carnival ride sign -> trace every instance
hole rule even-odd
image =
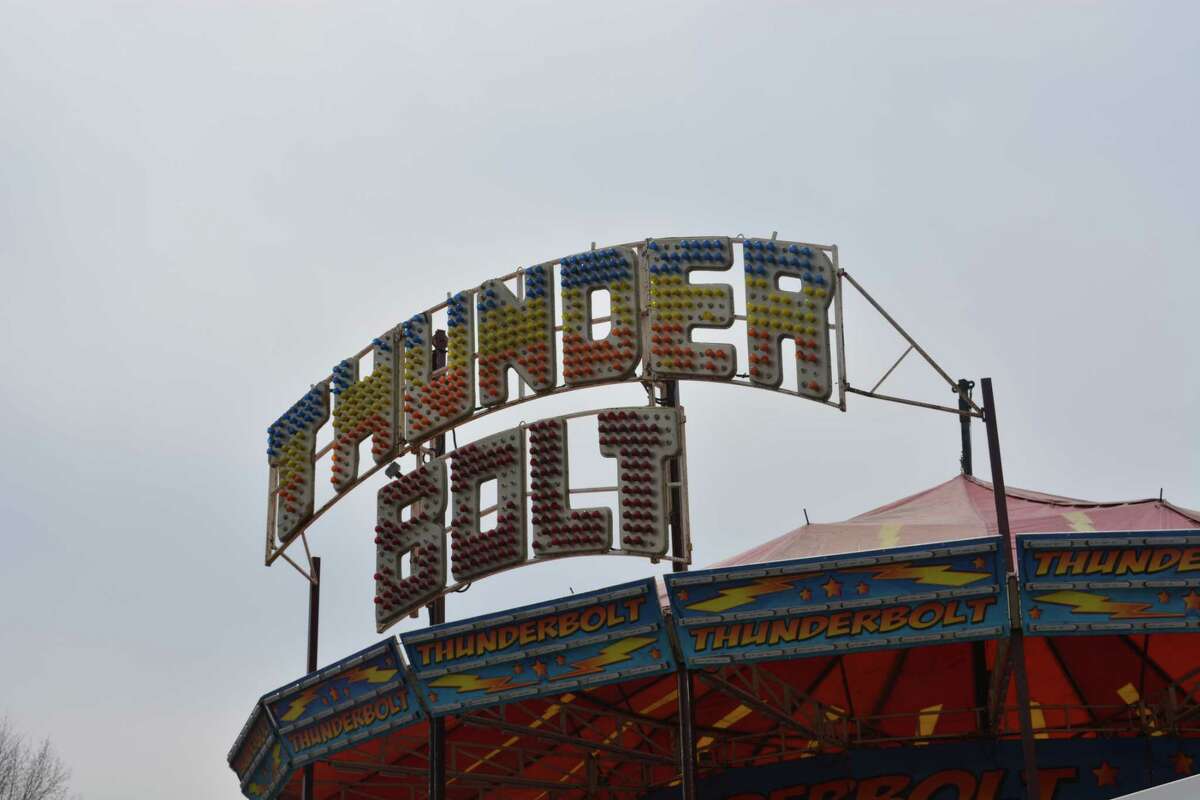
[[[1032,635],[1093,634],[1120,631],[1162,632],[1200,630],[1200,533],[1192,530],[1105,533],[1101,536],[1076,533],[1018,535],[1016,544],[1021,561],[1020,599],[1025,631]]]
[[[537,696],[549,695],[672,671],[676,669],[653,578],[598,591],[400,635],[404,650],[425,704],[435,717]]]
[[[1006,636],[1009,627],[1005,582],[996,538],[933,545],[665,575],[665,579],[682,655],[689,668],[748,661]]]
[[[274,796],[290,772],[290,763],[287,752],[270,721],[264,708],[259,704],[255,708],[236,741],[228,756],[228,762],[238,777],[243,793],[249,798],[266,798]]]
[[[914,348],[954,389],[956,384],[838,264],[836,248],[772,238],[650,238],[542,262],[462,291],[396,325],[309,388],[267,431],[269,476],[266,563],[282,558],[305,572],[286,552],[323,513],[385,466],[390,480],[377,491],[375,610],[380,632],[455,588],[531,562],[574,555],[623,554],[689,564],[685,416],[671,382],[692,378],[780,391],[844,410],[847,392],[974,416],[982,413],[960,386],[959,410],[874,392]],[[991,538],[666,575],[671,615],[665,617],[652,579],[412,632],[382,642],[262,697],[227,757],[247,797],[273,800],[296,769],[418,721],[671,672],[766,660],[1004,637],[1010,632],[1009,596],[999,538]],[[1022,625],[1031,635],[1200,629],[1200,532],[1171,532],[1018,536]],[[729,770],[702,785],[699,796],[716,800],[811,798],[1000,799],[1020,792],[1016,742],[968,743],[942,747],[886,749]],[[1044,797],[1110,797],[1191,771],[1195,747],[1165,736],[1132,743],[1050,741],[1039,744]],[[641,382],[648,405],[576,413],[508,428],[445,452],[443,435],[478,417],[534,398],[618,382]],[[841,307],[843,278],[857,288],[910,345],[870,392],[850,387],[846,377]],[[567,465],[582,447],[616,463],[616,486],[574,486]],[[740,258],[743,308],[736,308],[733,285],[695,280],[732,271]],[[569,421],[594,415],[597,438],[569,437]],[[612,507],[578,502],[584,491],[615,494]],[[370,462],[361,464],[360,451],[370,439]],[[485,488],[495,485],[495,501],[488,509]],[[416,463],[405,471],[399,459],[410,454]]]
[[[399,646],[390,638],[262,697],[229,755],[229,763],[241,781],[246,797],[267,799],[276,796],[288,774],[303,765],[422,718],[424,713],[406,682]]]
[[[375,736],[389,729],[409,723],[423,715],[405,682],[401,657],[394,639],[388,639],[267,695],[263,700],[289,749],[297,766],[358,741]]]
[[[277,796],[291,773],[291,763],[287,756],[286,746],[273,734],[269,741],[259,750],[250,774],[245,778],[242,785],[243,793],[250,798],[266,800]]]
[[[574,555],[618,553],[660,559],[669,551],[668,518],[686,509],[683,420],[678,404],[654,403],[666,380],[703,379],[781,391],[845,409],[845,375],[837,247],[761,238],[711,236],[660,238],[596,249],[538,263],[449,296],[445,302],[411,316],[332,368],[267,429],[269,479],[266,563],[282,557],[304,572],[286,552],[318,517],[385,465],[392,479],[377,495],[376,620],[380,632],[456,587],[532,561]],[[600,412],[600,454],[619,463],[616,507],[572,507],[569,477],[565,417],[496,433],[436,459],[428,442],[471,419],[539,396],[623,381],[641,381],[651,395],[649,406]],[[731,284],[696,281],[697,273],[729,273],[739,256],[745,301],[740,313]],[[744,322],[745,351],[731,342],[695,341],[696,331],[729,329]],[[682,531],[675,560],[690,563],[686,516],[671,523]],[[482,510],[480,487],[495,480],[499,492],[494,508]],[[319,503],[318,471],[326,469],[333,496]],[[417,464],[405,473],[396,459],[415,454]],[[360,464],[360,446],[369,439],[371,464]],[[832,403],[835,358],[839,393]],[[670,486],[666,475],[681,472]]]
[[[291,772],[291,762],[285,746],[270,724],[260,706],[256,706],[255,710],[228,756],[228,763],[238,777],[241,790],[244,796],[253,800],[269,800],[279,793]]]

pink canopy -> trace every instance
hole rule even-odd
[[[721,567],[960,540],[998,534],[992,484],[962,474],[929,489],[866,512],[842,522],[808,524],[712,566]],[[1200,512],[1185,509],[1158,498],[1117,502],[1094,502],[1008,487],[1007,506],[1012,534],[1024,533],[1129,531],[1200,528]]]

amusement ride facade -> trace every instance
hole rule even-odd
[[[1113,797],[1191,774],[1200,763],[1200,515],[1161,500],[1094,503],[1004,487],[992,383],[984,378],[979,406],[967,381],[954,381],[839,263],[836,248],[769,237],[653,238],[538,263],[458,294],[386,332],[309,391],[268,430],[269,485],[266,562],[286,561],[311,583],[310,673],[261,697],[228,755],[244,795],[253,798],[706,798],[838,800],[1058,799]],[[963,476],[837,524],[809,524],[714,567],[691,571],[685,416],[677,398],[679,380],[718,381],[774,391],[845,410],[850,393],[957,415],[964,433]],[[320,561],[310,554],[309,529],[331,506],[381,470],[390,479],[377,491],[375,618],[380,632],[424,609],[431,627],[388,638],[319,670],[314,659]],[[559,557],[628,554],[672,564],[661,586],[652,578],[447,623],[443,596],[501,571]],[[895,365],[868,391],[847,381],[841,292],[858,291],[908,344],[959,395],[956,408],[878,392]],[[592,410],[520,425],[446,452],[445,434],[472,419],[552,394],[617,382],[640,382],[648,392],[646,405]],[[567,469],[570,453],[583,449],[617,462],[617,486],[575,487]],[[993,485],[971,477],[970,420],[985,422]],[[694,271],[735,272],[745,287],[740,314],[730,285],[691,282]],[[731,329],[745,344],[691,341],[697,328]],[[573,422],[594,421],[597,441],[569,433]],[[334,495],[317,506],[318,474],[328,475]],[[608,492],[612,505],[584,506],[579,494]],[[496,503],[484,509],[480,486],[495,481]],[[371,438],[372,464],[359,464],[359,444]],[[596,313],[597,292],[610,297],[610,314]],[[519,376],[516,397],[508,391],[510,369]]]

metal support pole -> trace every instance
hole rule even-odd
[[[696,749],[692,675],[682,662],[677,671],[681,785],[681,800],[696,800]],[[671,552],[674,559],[672,568],[674,572],[685,572],[689,568],[684,559],[686,555],[682,515],[682,471],[678,456],[668,461],[671,505],[669,520],[671,531]],[[673,380],[664,382],[663,405],[676,408],[680,406],[678,382]]]
[[[1013,550],[1013,538],[1009,522],[991,378],[982,378],[983,408],[988,445],[998,530],[1003,540],[1009,597],[1009,611],[1011,623],[1010,654],[1016,684],[1026,782],[1026,795],[1029,800],[1039,800],[1040,793],[1035,741],[1032,724],[1022,627],[1019,613],[1018,588]]]
[[[957,388],[960,425],[961,448],[960,463],[962,474],[966,476],[973,476],[970,404],[968,400],[975,385],[974,381],[959,378]],[[983,710],[978,724],[981,731],[990,730],[991,721],[988,717],[988,698],[990,682],[990,676],[987,668],[985,642],[977,641],[972,644],[972,657],[975,688],[975,706]]]
[[[314,672],[318,669],[318,641],[321,563],[320,557],[313,557],[311,561],[312,565],[312,580],[309,586],[309,613],[307,647],[306,674]],[[302,800],[313,800],[315,787],[314,776],[314,764],[310,764],[304,767],[302,786]]]
[[[959,396],[958,406],[960,411],[961,455],[960,462],[963,475],[973,476],[972,452],[971,431],[970,432],[971,417],[969,413],[971,409],[969,399],[975,383],[966,379],[959,379],[957,392]]]
[[[683,501],[682,496],[682,470],[678,457],[668,460],[668,473],[670,485],[670,497],[671,505],[669,519],[671,534],[671,554],[676,559],[673,563],[673,572],[687,571],[688,565],[681,560],[686,554],[682,516]],[[664,382],[662,405],[674,408],[680,408],[678,381],[670,380]]]
[[[430,719],[429,738],[429,800],[444,800],[446,795],[446,735],[444,718]],[[433,337],[432,360],[432,368],[434,372],[445,367],[446,363],[448,338],[445,330],[437,330]],[[445,597],[439,597],[427,606],[430,627],[445,623]],[[433,442],[433,452],[435,456],[445,455],[445,433],[437,435]]]
[[[693,702],[693,677],[682,662],[677,669],[677,683],[678,691],[681,781],[681,800],[696,800],[696,755],[694,707]]]

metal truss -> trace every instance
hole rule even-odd
[[[449,789],[456,785],[542,789],[551,797],[588,797],[635,798],[645,793],[665,771],[673,773],[678,767],[678,735],[674,724],[613,706],[581,692],[548,707],[518,703],[480,711],[458,718],[460,726],[501,732],[510,736],[484,742],[449,741]],[[551,767],[567,774],[555,782],[526,778],[537,768],[564,761],[576,763],[570,771],[565,765]]]
[[[846,711],[819,701],[770,672],[755,665],[749,665],[715,672],[702,671],[695,673],[698,678],[720,692],[735,699],[794,733],[832,748],[842,748],[847,742]],[[834,658],[814,683],[818,683],[838,661]]]
[[[531,710],[520,704],[512,704],[475,712],[459,719],[464,725],[501,731],[572,746],[591,752],[595,751],[629,761],[661,764],[675,766],[676,756],[670,740],[665,745],[647,732],[649,720],[628,720],[629,715],[608,712],[596,713],[577,707],[575,703],[561,703],[553,716]],[[634,737],[633,746],[616,743],[611,734],[615,730],[623,731],[619,738]],[[658,730],[673,733],[673,725],[654,725]]]
[[[480,800],[519,793],[531,800],[634,800],[679,778],[680,740],[678,711],[665,685],[651,683],[634,692],[618,683],[599,692],[581,691],[550,699],[533,699],[447,718],[446,800]],[[854,693],[841,656],[828,656],[802,684],[762,664],[730,665],[692,673],[701,687],[695,703],[715,715],[729,712],[735,704],[751,711],[696,729],[697,769],[702,774],[839,752],[867,752],[880,748],[951,741],[1013,739],[1021,736],[1019,707],[1006,702],[1012,666],[1005,640],[1001,639],[992,671],[976,673],[989,682],[987,692],[977,686],[975,702],[965,707],[937,709],[935,722],[929,723],[929,709],[884,710],[905,667],[909,650],[897,652],[877,698],[869,709],[846,701],[846,710],[813,697],[822,685],[840,680],[848,698]],[[1200,667],[1174,678],[1150,655],[1152,641],[1135,636],[1120,638],[1142,665],[1128,676],[1137,694],[1124,703],[1090,703],[1053,639],[1045,640],[1050,654],[1072,688],[1068,704],[1037,705],[1033,735],[1041,740],[1123,736],[1200,736]],[[363,742],[326,763],[331,771],[319,770],[321,794],[332,800],[424,800],[428,797],[429,747],[422,729],[414,729]]]
[[[341,786],[343,791],[359,793],[363,796],[392,800],[397,790],[414,797],[424,797],[427,793],[428,770],[422,767],[366,762],[344,762],[335,760],[328,763],[338,769],[349,770],[353,769],[370,772],[370,777],[350,785]],[[485,789],[490,791],[498,788],[541,789],[551,791],[586,790],[586,783],[571,783],[527,778],[509,771],[503,773],[480,771],[465,772],[459,769],[449,768],[446,775],[459,788],[476,790]],[[449,753],[463,754],[465,749],[473,745],[452,744],[448,748]],[[526,748],[506,748],[506,753],[514,753],[523,759],[527,757],[524,752]],[[371,795],[372,790],[386,789],[388,795]],[[643,791],[642,787],[626,787],[631,791]]]
[[[491,730],[507,734],[484,741],[462,741],[451,737],[447,747],[447,796],[459,800],[482,798],[507,789],[542,793],[542,800],[575,800],[585,798],[632,800],[669,780],[678,769],[677,736],[673,719],[658,720],[580,694],[550,714],[528,704],[515,704],[459,717],[455,730]],[[711,741],[700,748],[699,768],[705,772],[797,759],[822,753],[975,738],[1016,738],[1021,731],[1006,721],[1016,717],[1017,707],[942,709],[940,720],[970,717],[976,736],[957,731],[919,733],[920,710],[853,717],[789,684],[767,669],[745,667],[721,672],[698,672],[697,677],[716,692],[747,706],[776,723],[767,730],[747,732],[708,726],[696,730]],[[1200,686],[1200,668],[1169,687],[1162,702],[1141,702],[1125,705],[1068,704],[1039,706],[1045,721],[1036,734],[1049,738],[1131,734],[1200,736],[1200,704],[1179,704],[1179,684],[1190,684],[1189,698]],[[359,779],[321,780],[323,786],[337,786],[336,800],[423,800],[427,795],[428,766],[422,747],[377,751],[372,758],[364,749],[350,752],[363,760],[333,759],[326,763],[339,772],[362,775]],[[533,777],[539,767],[562,774],[556,779]],[[913,733],[888,735],[881,731],[903,727]],[[998,721],[994,732],[982,723],[986,717]],[[572,770],[555,762],[583,764]]]

